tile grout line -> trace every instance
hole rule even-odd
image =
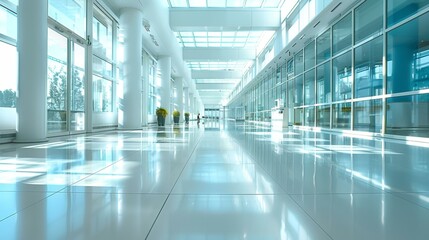
[[[151,232],[160,215],[164,208],[168,200],[171,195],[175,195],[177,194],[172,194],[172,192],[181,176],[184,170],[188,164],[190,159],[194,155],[195,151],[199,145],[202,137],[202,135],[200,135],[197,140],[195,146],[192,150],[188,157],[188,158],[179,175],[178,176],[171,189],[163,203],[160,209],[151,226],[145,238],[145,240],[147,240],[150,235]]]

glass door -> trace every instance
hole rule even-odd
[[[85,85],[84,81],[85,65],[85,47],[77,43],[69,36],[64,35],[52,29],[48,29],[48,69],[47,92],[47,127],[49,135],[61,135],[79,132],[85,130]]]

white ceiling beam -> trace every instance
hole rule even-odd
[[[256,54],[255,49],[251,48],[209,48],[211,47],[205,48],[188,48],[184,47],[183,50],[183,57],[185,61],[196,61],[207,60],[226,61],[249,60],[253,60],[256,58]]]
[[[232,90],[234,88],[235,84],[235,83],[228,84],[222,83],[217,83],[219,84],[213,83],[208,83],[198,84],[197,82],[196,87],[197,90],[208,89],[225,89]]]
[[[192,70],[191,75],[193,80],[194,79],[241,79],[242,75],[243,74],[239,71],[216,70],[215,70]]]
[[[170,11],[170,26],[173,31],[243,31],[259,31],[276,30],[280,27],[281,21],[280,9],[268,9],[242,8],[244,9],[236,8],[222,8],[218,9],[202,8],[192,9],[194,8],[179,9],[172,8]]]

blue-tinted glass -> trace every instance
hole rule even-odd
[[[301,75],[295,78],[295,106],[302,106],[303,104],[303,75]]]
[[[381,32],[383,25],[383,1],[379,0],[368,0],[359,6],[355,11],[355,42],[357,43],[374,34]]]
[[[351,51],[350,51],[342,55],[333,59],[333,83],[334,101],[349,99],[351,98],[352,80],[352,67]]]
[[[305,87],[304,92],[305,100],[304,104],[307,105],[311,105],[315,103],[315,73],[314,69],[309,71],[304,74],[305,82]]]
[[[304,109],[304,114],[305,126],[314,126],[315,122],[315,108],[313,107],[308,107]]]
[[[303,72],[304,67],[304,63],[303,52],[301,49],[301,51],[297,53],[294,57],[295,65],[295,75],[297,75]]]
[[[351,103],[339,103],[341,104],[337,104],[333,105],[333,114],[332,118],[333,122],[333,128],[344,129],[350,129],[351,123]]]
[[[314,67],[315,63],[315,56],[314,41],[313,41],[305,47],[304,52],[305,66],[304,64],[305,70],[311,69],[310,68]]]
[[[352,42],[352,21],[351,14],[349,14],[346,16],[337,23],[332,27],[333,33],[333,55],[334,55],[347,48],[351,46]]]
[[[316,126],[320,127],[329,128],[330,126],[330,105],[325,105],[321,106],[317,106],[316,110],[317,112],[317,119]]]
[[[425,0],[387,0],[387,7],[388,15],[387,20],[388,26],[391,26],[403,20],[419,11],[419,10],[424,8],[425,6],[429,5],[429,1]]]
[[[429,14],[427,13],[393,30],[388,33],[387,52],[387,93],[395,93],[411,91],[429,88],[429,30],[428,32]]]
[[[316,41],[317,47],[316,45],[317,57],[317,64],[326,60],[330,58],[331,54],[331,39],[330,30],[327,30],[327,31],[318,37]]]
[[[400,97],[396,97],[387,99],[386,114],[386,133],[398,135],[413,136],[425,137],[429,137],[429,133],[428,129],[429,125],[429,94],[424,94],[422,95],[415,95]]]
[[[359,102],[354,103],[354,130],[364,131],[371,132],[380,132],[382,128],[382,112],[383,108],[381,99],[372,100]]]
[[[1,34],[16,40],[17,38],[17,19],[16,14],[3,7],[0,4],[0,34]]]
[[[330,62],[327,62],[317,67],[316,77],[317,85],[317,103],[327,103],[331,101],[331,89],[330,72],[331,70],[330,66]]]
[[[363,97],[374,96],[382,94],[383,82],[383,69],[382,65],[383,55],[383,47],[382,36],[375,39],[356,48],[355,51],[355,98]]]

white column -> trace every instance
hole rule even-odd
[[[175,81],[176,88],[177,100],[176,98],[177,104],[177,109],[180,113],[180,119],[183,120],[184,120],[184,112],[183,95],[183,78],[177,78]]]
[[[161,107],[167,109],[168,113],[165,124],[167,125],[171,124],[172,114],[173,108],[172,110],[170,106],[171,100],[171,81],[170,83],[171,75],[171,57],[164,56],[159,59],[158,60],[158,64],[160,69],[161,75]]]
[[[34,0],[30,1],[20,1],[18,9],[18,34],[19,74],[18,85],[17,108],[17,133],[16,142],[35,142],[46,141],[47,133],[47,60],[48,28],[47,24],[48,14],[48,0]]]
[[[196,115],[194,109],[194,100],[193,93],[189,93],[189,111],[193,119],[194,117],[195,119]]]
[[[130,8],[126,8],[122,10],[120,19],[121,25],[121,29],[124,35],[124,74],[123,97],[122,103],[120,105],[120,109],[123,113],[123,122],[121,127],[125,129],[136,129],[141,128],[142,105],[141,94],[141,85],[142,47],[142,12],[136,9]]]
[[[190,112],[189,109],[189,89],[190,88],[186,87],[184,89],[183,87],[184,95],[184,113],[186,112]]]

